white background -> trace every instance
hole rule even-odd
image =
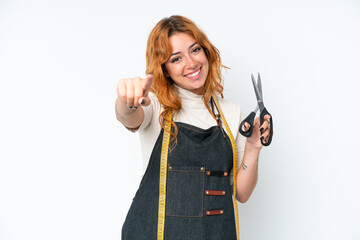
[[[355,240],[360,239],[359,220],[360,215],[359,172],[360,162],[357,149],[359,142],[359,118],[358,101],[360,46],[360,3],[354,0],[330,1],[311,0],[295,1],[177,1],[170,6],[170,1],[83,1],[79,0],[45,1],[0,0],[0,240],[80,240],[120,240],[121,227],[140,180],[142,168],[138,136],[127,131],[115,118],[114,109],[117,82],[121,78],[145,75],[145,48],[148,35],[159,19],[175,14],[185,15],[197,23],[221,53],[223,64],[232,69],[225,71],[225,97],[240,104],[247,115],[255,106],[255,97],[249,74],[261,72],[265,103],[274,120],[275,135],[272,144],[261,152],[257,187],[248,202],[239,206],[241,238],[247,240],[296,240],[300,239]]]

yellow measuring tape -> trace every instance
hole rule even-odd
[[[169,142],[170,136],[171,124],[169,120],[171,119],[171,114],[168,114],[165,118],[165,127],[162,144],[160,164],[159,190],[159,195],[158,218],[158,223],[157,240],[163,240],[164,238],[165,213],[166,195],[167,168],[167,162]],[[237,240],[241,239],[240,238],[239,233],[239,220],[237,202],[236,198],[237,172],[237,149],[235,140],[233,136],[226,120],[223,114],[215,97],[213,97],[215,103],[220,114],[226,130],[228,134],[232,146],[233,156],[233,199],[236,229]]]
[[[167,162],[168,152],[169,142],[170,136],[171,124],[169,120],[171,119],[171,114],[167,114],[165,118],[165,129],[163,135],[162,147],[161,151],[160,166],[159,189],[159,195],[158,218],[158,222],[157,239],[159,240],[163,240],[164,238],[165,213],[166,193],[167,170]]]
[[[237,240],[241,239],[240,238],[239,233],[239,219],[237,203],[236,197],[237,181],[237,148],[236,143],[229,126],[225,118],[217,101],[214,95],[213,97],[214,101],[221,116],[221,118],[224,124],[226,131],[228,134],[232,146],[233,156],[233,200],[235,219]]]

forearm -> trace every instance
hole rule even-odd
[[[240,163],[240,167],[237,176],[237,200],[243,203],[247,201],[251,195],[256,185],[258,176],[258,160],[260,152],[260,149],[252,146],[246,142],[244,154],[242,163]]]
[[[125,127],[130,128],[136,128],[140,126],[144,118],[144,112],[141,106],[140,106],[136,109],[133,108],[129,109],[125,102],[123,104],[119,98],[116,99],[115,107],[115,111],[117,120],[121,122]]]

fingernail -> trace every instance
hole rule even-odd
[[[134,106],[135,111],[138,107]]]
[[[145,104],[145,100],[144,98],[141,102],[142,105]]]
[[[129,109],[132,109],[132,106],[128,106]]]
[[[264,130],[263,128],[260,128],[260,129],[261,134]]]
[[[264,138],[264,136],[263,136],[260,138],[261,142]]]

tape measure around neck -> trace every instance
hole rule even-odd
[[[238,171],[237,164],[237,148],[236,143],[229,126],[225,118],[217,101],[215,97],[213,95],[213,99],[215,103],[220,114],[221,118],[231,142],[233,154],[233,200],[235,219],[237,240],[241,239],[240,238],[239,231],[239,217],[237,203],[236,197],[237,181],[237,169]]]
[[[168,151],[170,135],[171,127],[170,118],[171,120],[171,114],[167,114],[164,121],[165,121],[165,128],[163,132],[163,137],[161,153],[160,164],[159,190],[159,194],[158,215],[158,222],[157,239],[159,240],[163,240],[164,238],[165,213],[166,193],[167,170],[167,163]]]

